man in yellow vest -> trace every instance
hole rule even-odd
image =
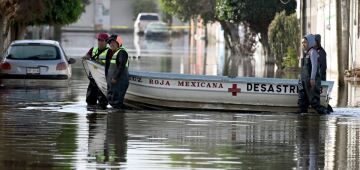
[[[111,52],[107,46],[107,42],[105,41],[109,38],[108,34],[104,33],[100,33],[96,37],[98,41],[98,47],[94,47],[89,50],[87,54],[82,58],[92,60],[98,62],[102,64],[105,64],[106,60],[106,56]],[[90,81],[87,91],[86,97],[86,101],[88,105],[94,105],[99,104],[101,108],[106,109],[107,107],[108,102],[106,97],[100,90],[97,86],[95,82],[95,81],[90,73],[88,77]]]
[[[123,47],[122,42],[123,44],[121,37],[117,35],[112,35],[108,40],[109,45],[110,43],[110,48],[112,52],[112,55],[108,55],[106,62],[105,73],[106,71],[106,78],[108,86],[108,90],[107,97],[110,105],[115,109],[124,109],[123,103],[126,92],[129,85],[129,76],[128,69],[129,65],[128,56],[127,50]]]

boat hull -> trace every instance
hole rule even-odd
[[[261,111],[294,111],[297,109],[298,91],[298,80],[292,79],[261,78],[249,77],[232,78],[223,76],[213,76],[189,75],[170,73],[142,72],[130,71],[130,84],[125,99],[126,103],[134,107],[143,107],[155,109],[161,109],[165,108],[172,109],[193,109],[228,110]],[[92,61],[88,61],[88,67],[96,82],[105,95],[106,93],[106,84],[103,66]],[[321,104],[327,107],[329,100],[329,95],[332,89],[333,82],[327,81],[323,81],[321,91]]]

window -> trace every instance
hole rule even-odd
[[[140,15],[140,20],[147,20],[158,21],[159,19],[159,17],[155,15],[142,15],[141,17]]]

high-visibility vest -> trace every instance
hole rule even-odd
[[[111,59],[111,63],[114,64],[116,64],[116,60],[117,54],[120,53],[118,52],[122,50],[126,52],[127,52],[126,48],[122,47],[120,47],[113,55]],[[129,60],[127,58],[126,64],[126,68],[128,68],[129,64]]]
[[[103,64],[107,63],[106,62],[106,56],[109,49],[107,47],[101,54],[95,57],[95,60]],[[94,47],[92,51],[92,56],[95,56],[98,52],[99,48],[98,47]]]

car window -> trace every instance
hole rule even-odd
[[[167,25],[160,23],[153,23],[148,25],[148,29],[161,30],[167,30],[167,28],[168,30]]]
[[[35,45],[37,44],[32,45],[26,44],[22,44],[24,45],[11,45],[7,53],[7,58],[12,59],[32,60],[55,60],[60,59],[59,49],[57,47],[50,45]]]
[[[149,20],[158,21],[159,19],[159,17],[155,15],[141,15],[140,18],[140,20]]]

